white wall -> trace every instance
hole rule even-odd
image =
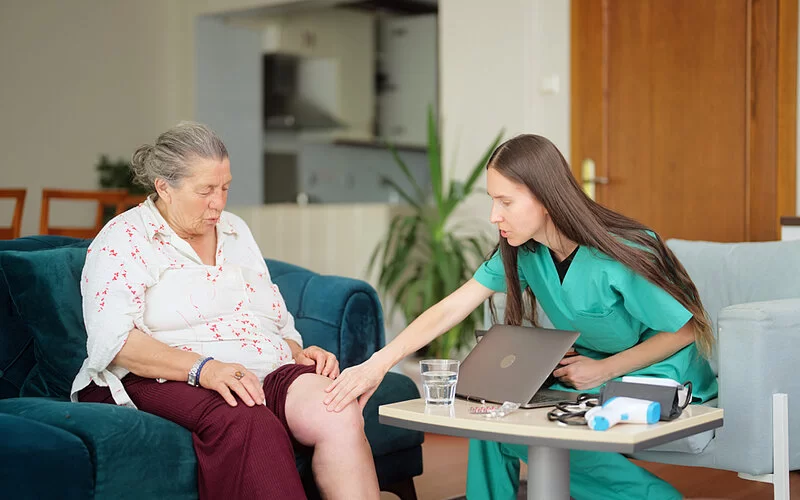
[[[392,90],[379,93],[378,134],[395,144],[424,146],[428,143],[426,125],[430,107],[438,117],[438,16],[434,14],[407,16],[389,15],[379,16],[380,50],[379,54],[380,66]]]
[[[569,149],[569,2],[546,0],[507,0],[503,2],[486,2],[482,0],[439,0],[440,81],[441,111],[445,162],[455,177],[463,179],[482,155],[500,129],[505,129],[505,139],[521,133],[536,133],[550,138],[568,159]],[[485,195],[477,194],[467,202],[460,216],[483,221],[483,227],[488,228],[489,202]],[[542,78],[554,75],[558,77],[560,88],[557,94],[542,94],[539,90]]]
[[[100,154],[127,158],[139,144],[153,141],[159,133],[181,120],[194,118],[195,39],[194,26],[196,14],[268,5],[328,5],[326,0],[69,0],[1,0],[0,5],[0,150],[0,187],[24,187],[28,189],[23,220],[23,234],[35,234],[38,230],[41,187],[92,189],[97,187],[97,177],[94,167]],[[91,209],[70,209],[59,205],[52,208],[54,223],[75,223],[74,213],[80,218],[89,216]],[[10,219],[10,209],[4,203],[0,208],[0,225]]]
[[[125,0],[74,0],[70,2],[55,0],[4,0],[0,5],[0,63],[2,69],[0,99],[0,150],[2,154],[0,185],[6,187],[26,187],[28,191],[23,222],[23,234],[37,233],[41,187],[93,188],[98,185],[94,167],[101,153],[127,158],[138,144],[155,139],[155,135],[182,117],[173,101],[177,78],[168,47],[174,34],[170,25],[173,6],[158,0],[129,1]],[[54,207],[53,222],[59,222],[62,210]]]
[[[523,17],[527,23],[525,46],[528,50],[524,58],[530,62],[525,66],[528,72],[525,80],[528,102],[525,103],[526,132],[543,135],[555,143],[566,159],[570,160],[570,1],[537,0],[532,2],[524,2],[529,6]],[[555,84],[557,88],[549,87]]]
[[[180,120],[194,118],[194,84],[195,64],[194,17],[199,13],[288,5],[299,7],[331,5],[329,0],[136,0],[36,0],[3,0],[0,4],[0,108],[2,115],[0,122],[0,187],[28,187],[23,234],[37,232],[41,187],[90,188],[97,186],[94,165],[101,153],[126,158],[140,142],[152,141],[158,133]],[[440,106],[444,127],[446,165],[462,178],[501,127],[505,127],[507,137],[527,130],[552,138],[566,156],[569,151],[568,62],[569,2],[552,0],[506,0],[497,3],[480,0],[440,0]],[[538,94],[542,76],[559,75],[561,87],[558,94]],[[478,194],[466,212],[484,221],[488,218],[488,202]],[[798,160],[798,211],[800,215],[800,164]]]
[[[229,205],[229,210],[239,216],[248,224],[262,253],[269,258],[292,263],[320,273],[352,277],[369,281],[373,286],[377,286],[377,272],[367,275],[368,263],[372,253],[379,242],[383,240],[385,229],[399,208],[395,205],[363,203],[341,203],[334,205],[321,205],[273,204],[257,206],[241,206]],[[287,237],[276,237],[276,235],[291,235]]]
[[[229,204],[246,205],[259,205],[263,202],[264,174],[262,120],[262,84],[261,35],[259,31],[232,26],[218,16],[199,16],[196,20],[196,40],[195,119],[210,126],[225,143],[228,150],[235,179],[229,198]]]

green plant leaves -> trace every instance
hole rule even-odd
[[[123,159],[119,159],[115,161],[110,160],[108,155],[101,155],[98,162],[95,167],[98,173],[98,183],[101,188],[126,188],[130,194],[145,194],[145,189],[137,184],[133,183],[133,174],[129,163]]]
[[[436,122],[432,106],[428,107],[428,153],[430,180],[436,207],[441,210],[443,203],[443,194],[442,190],[443,182],[443,174],[441,160],[439,138]]]
[[[382,177],[382,183],[386,184],[390,186],[408,203],[416,208],[420,208],[420,203],[408,194],[394,181],[386,177]]]
[[[391,302],[390,316],[399,309],[409,323],[470,279],[475,268],[483,259],[490,246],[489,240],[480,235],[459,236],[447,224],[454,210],[473,192],[474,185],[480,177],[490,156],[499,143],[503,133],[498,134],[469,174],[466,181],[451,180],[445,190],[441,157],[441,145],[433,108],[428,109],[428,172],[433,200],[427,200],[423,189],[392,145],[387,145],[399,169],[411,184],[413,193],[407,192],[390,179],[383,181],[394,189],[409,206],[411,214],[396,215],[391,221],[386,237],[377,245],[371,256],[368,270],[369,274],[378,266],[378,291]],[[483,310],[479,307],[463,321],[428,345],[426,355],[447,358],[471,340],[476,327],[482,326]]]
[[[410,182],[415,192],[416,197],[420,202],[424,202],[425,195],[423,190],[419,185],[408,167],[399,155],[394,146],[390,142],[387,146],[396,162],[398,166]],[[385,179],[391,183],[395,187],[395,182]],[[403,198],[411,198],[406,196]]]

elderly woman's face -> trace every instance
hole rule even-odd
[[[189,235],[202,235],[214,230],[227,201],[228,192],[232,178],[230,170],[230,162],[227,157],[222,160],[212,159],[196,159],[190,165],[191,175],[183,179],[177,187],[167,186],[168,193],[167,202],[169,213],[169,221],[174,230]]]

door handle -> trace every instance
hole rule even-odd
[[[581,182],[583,190],[590,199],[595,200],[596,198],[596,184],[608,184],[610,180],[606,177],[596,177],[596,164],[592,159],[588,158],[583,160],[581,167]]]

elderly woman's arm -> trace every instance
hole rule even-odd
[[[134,328],[130,332],[124,345],[112,362],[117,365],[122,367],[137,375],[146,378],[161,378],[176,381],[186,381],[191,367],[200,356],[199,354],[173,348]]]
[[[160,378],[176,381],[186,382],[190,369],[201,355],[170,347],[135,328],[130,331],[125,344],[113,360],[114,364],[122,367],[137,375],[146,378]],[[265,398],[263,389],[257,377],[240,364],[209,360],[200,371],[200,386],[218,392],[232,407],[237,404],[232,392],[236,393],[248,406],[263,404]],[[237,379],[234,374],[238,371],[244,373],[244,377]]]

